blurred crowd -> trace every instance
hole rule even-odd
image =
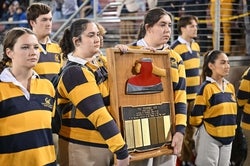
[[[18,21],[22,21],[26,22],[26,15],[27,1],[9,0],[5,0],[7,1],[3,1],[1,5],[0,15],[1,21],[7,21],[11,23],[11,22]],[[5,27],[5,29],[9,29],[17,26],[22,27],[27,27],[27,23],[22,23],[20,24],[7,24]]]
[[[21,21],[25,20],[26,22],[26,10],[30,3],[30,1],[28,0],[6,0],[0,2],[0,21],[7,21],[11,23],[11,22],[16,21]],[[53,12],[53,18],[54,20],[61,19],[68,19],[73,13],[77,11],[79,7],[83,4],[84,0],[33,0],[33,4],[35,2],[41,2],[46,4],[50,6],[52,6]],[[93,15],[92,14],[92,8],[87,9],[84,14],[85,17]],[[4,29],[9,29],[15,26],[27,26],[27,24],[18,25],[14,24],[10,25],[6,25],[8,26]],[[86,3],[86,6],[93,6],[93,0],[90,0],[90,1]],[[101,6],[99,4],[98,8],[100,12]],[[80,15],[77,16],[80,17]]]

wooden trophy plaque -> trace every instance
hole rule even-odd
[[[118,125],[128,146],[129,151],[133,161],[141,160],[166,154],[172,154],[172,150],[169,146],[171,142],[171,129],[175,122],[174,119],[174,107],[172,81],[170,75],[170,59],[168,53],[165,51],[160,51],[154,52],[146,50],[132,49],[127,52],[128,53],[122,54],[119,49],[111,48],[107,48],[106,52],[108,63],[110,93],[111,109],[111,113]]]

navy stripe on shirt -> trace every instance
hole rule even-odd
[[[45,146],[52,145],[53,145],[51,129],[41,129],[39,130],[34,130],[16,134],[5,136],[1,136],[0,139],[0,152],[1,154],[6,153],[11,153],[23,151],[29,149],[34,149]],[[47,136],[47,139],[41,139],[39,138],[44,138],[44,136]]]

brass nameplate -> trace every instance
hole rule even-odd
[[[150,150],[161,147],[162,145],[166,143],[170,130],[170,103],[161,103],[163,104],[147,105],[143,105],[132,107],[133,106],[121,107],[122,117],[124,132],[125,140],[127,144],[130,151],[145,151]]]
[[[133,106],[121,107],[122,112],[123,120],[132,120],[146,118],[150,118],[162,116],[170,115],[170,108],[169,103],[162,103],[164,104],[154,105],[149,105],[137,106]]]

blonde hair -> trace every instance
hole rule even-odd
[[[96,23],[96,24],[101,36],[104,36],[107,32],[105,28],[99,23]]]

